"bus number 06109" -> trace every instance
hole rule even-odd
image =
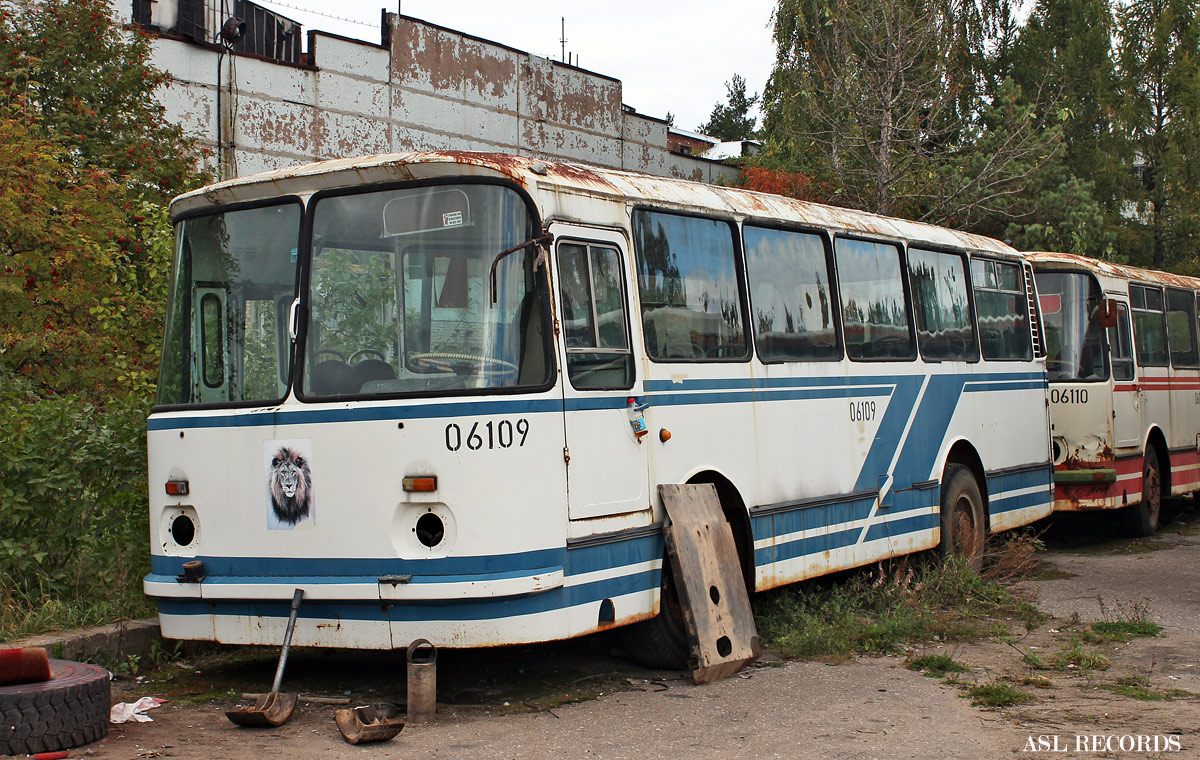
[[[849,405],[849,409],[850,421],[855,422],[872,421],[876,415],[876,405],[875,401],[864,401],[856,402],[852,401]]]
[[[448,450],[457,452],[465,444],[468,449],[474,451],[482,449],[509,448],[515,444],[519,447],[524,446],[529,430],[528,419],[521,418],[514,423],[508,420],[477,422],[472,423],[469,431],[465,433],[458,423],[449,423],[445,429],[445,443]]]

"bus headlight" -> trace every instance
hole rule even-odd
[[[1056,465],[1063,463],[1067,455],[1067,444],[1065,438],[1056,435],[1052,440],[1052,451],[1053,463]]]

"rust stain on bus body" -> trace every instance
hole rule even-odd
[[[1041,251],[1027,254],[1034,264],[1058,264],[1073,268],[1095,272],[1122,279],[1160,284],[1166,286],[1200,291],[1200,278],[1152,270],[1088,258],[1077,254]]]
[[[921,223],[741,189],[672,178],[503,153],[442,150],[383,154],[313,163],[222,182],[178,197],[171,208],[176,214],[205,206],[385,182],[451,176],[497,176],[507,178],[533,193],[537,189],[574,191],[617,202],[721,215],[735,221],[749,219],[826,229],[836,234],[863,235],[879,239],[941,245],[969,251],[980,251],[1009,256],[1022,255],[1010,246],[987,237]]]

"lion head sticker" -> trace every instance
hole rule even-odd
[[[311,439],[267,441],[265,446],[267,477],[267,528],[274,530],[281,530],[312,527],[315,519],[315,509],[313,494]]]

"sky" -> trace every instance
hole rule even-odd
[[[644,115],[662,118],[673,113],[677,129],[694,130],[707,120],[715,104],[726,101],[726,84],[736,72],[746,79],[749,94],[762,93],[775,57],[769,22],[775,0],[742,0],[738,3],[697,0],[690,2],[547,0],[422,0],[257,0],[260,4],[302,24],[307,31],[315,29],[379,43],[381,9],[386,9],[544,57],[562,60],[562,24],[565,17],[566,48],[584,69],[623,81],[623,102]]]

